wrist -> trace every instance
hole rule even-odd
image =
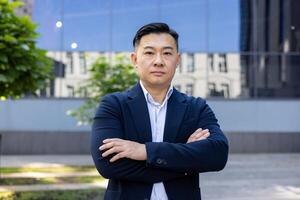
[[[142,160],[147,160],[147,156],[146,145],[145,144],[141,144],[142,150]]]

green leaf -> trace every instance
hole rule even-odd
[[[16,8],[24,5],[24,3],[20,1],[16,1],[11,3],[11,6],[14,10]]]
[[[109,93],[126,90],[127,89],[137,82],[138,78],[131,64],[128,56],[124,54],[118,54],[113,57],[113,61],[114,65],[110,65],[105,57],[102,56],[96,59],[95,63],[94,63],[89,71],[90,77],[85,86],[89,94],[89,97],[83,105],[77,109],[72,110],[72,115],[76,120],[82,124],[92,123],[93,116],[99,101],[103,96]]]
[[[0,49],[5,49],[6,47],[7,46],[1,43],[0,44]]]
[[[33,94],[35,93],[37,89],[44,87],[46,82],[52,77],[52,63],[46,56],[46,52],[36,47],[35,43],[36,43],[35,39],[38,35],[35,29],[36,29],[37,25],[31,21],[31,20],[28,16],[24,17],[19,17],[15,15],[14,10],[17,7],[23,5],[23,3],[6,0],[0,0],[0,74],[1,72],[0,82],[1,96],[8,98],[21,98],[23,94],[29,92]]]
[[[7,82],[7,79],[4,75],[0,74],[0,82]]]
[[[5,42],[16,43],[17,41],[18,40],[14,37],[10,35],[5,35],[3,38],[3,39]]]
[[[17,69],[24,72],[29,71],[27,70],[31,68],[24,65],[17,65],[16,68]]]
[[[0,54],[0,62],[3,63],[7,63],[8,61],[8,59],[6,55],[4,55]]]

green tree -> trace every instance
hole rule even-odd
[[[138,78],[131,64],[129,59],[126,55],[122,54],[118,54],[113,57],[110,63],[108,58],[103,56],[99,57],[92,66],[90,70],[90,77],[86,83],[86,84],[81,88],[87,90],[89,98],[85,102],[84,104],[77,109],[68,111],[68,114],[76,118],[79,125],[86,124],[91,124],[96,109],[102,97],[107,94],[111,93],[125,90],[131,87],[137,82]],[[82,92],[79,90],[80,94]]]
[[[52,63],[50,59],[46,57],[46,52],[36,47],[36,42],[35,40],[38,36],[36,29],[37,25],[31,21],[30,16],[25,16],[19,17],[15,15],[14,10],[15,8],[23,5],[23,2],[14,2],[7,0],[0,0],[0,99],[13,98],[19,98],[24,94],[29,93],[34,94],[39,89],[45,87],[46,82],[45,80],[52,78]]]

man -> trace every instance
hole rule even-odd
[[[115,199],[136,200],[144,199],[159,200],[184,200],[197,200],[201,199],[199,184],[199,173],[203,172],[223,170],[227,161],[228,151],[228,141],[220,129],[214,114],[210,108],[203,99],[191,97],[177,91],[171,84],[176,68],[180,61],[180,56],[178,52],[178,34],[163,23],[151,23],[140,28],[134,37],[133,44],[135,50],[131,55],[131,59],[141,80],[131,89],[124,92],[114,93],[103,97],[95,116],[92,131],[91,151],[97,169],[102,176],[109,179],[109,184],[104,199],[111,200]]]

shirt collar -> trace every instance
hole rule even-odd
[[[144,94],[145,98],[148,103],[157,104],[158,104],[158,103],[154,101],[153,97],[151,95],[146,89],[142,83],[141,79],[140,81],[139,81],[142,88],[142,90]],[[160,105],[163,106],[168,99],[169,99],[173,92],[173,87],[172,83],[169,87],[166,97],[164,99],[163,103]]]

